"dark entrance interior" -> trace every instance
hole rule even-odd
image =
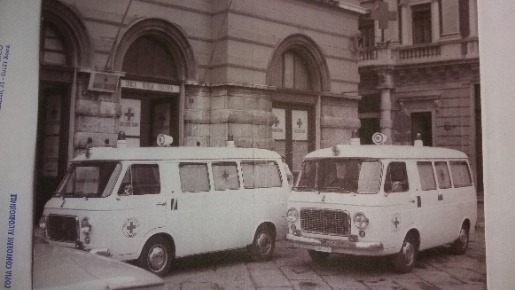
[[[432,112],[415,112],[411,114],[412,128],[411,133],[412,131],[412,140],[416,140],[417,134],[420,133],[424,146],[433,146],[432,133]]]
[[[140,108],[133,113],[136,114],[140,114],[137,119],[141,120],[140,130],[139,135],[126,135],[129,138],[139,139],[139,145],[142,147],[155,146],[157,145],[156,141],[158,134],[165,134],[173,137],[174,141],[172,146],[178,146],[179,142],[179,109],[178,105],[179,95],[174,95],[156,94],[150,95],[147,93],[143,94],[142,93],[123,93],[124,99],[135,99],[140,101]]]
[[[66,172],[68,151],[69,109],[69,86],[65,84],[41,82],[39,94],[38,123],[37,150],[36,155],[36,174],[34,214],[34,222],[37,222],[42,213],[44,205],[50,198],[56,189]]]

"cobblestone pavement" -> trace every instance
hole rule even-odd
[[[306,250],[294,248],[284,241],[279,241],[276,245],[274,259],[266,262],[249,262],[245,251],[233,251],[198,256],[176,260],[172,271],[165,279],[168,289],[314,289],[435,289],[486,289],[486,270],[484,228],[478,228],[470,238],[469,249],[465,255],[453,255],[447,246],[432,249],[419,253],[417,265],[411,274],[398,274],[393,271],[387,258],[366,258],[332,254],[325,264],[317,264],[312,262]]]

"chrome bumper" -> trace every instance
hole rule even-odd
[[[383,244],[379,242],[353,242],[346,240],[333,240],[312,238],[296,236],[292,234],[288,233],[286,236],[287,241],[294,246],[303,248],[310,249],[322,252],[335,253],[351,254],[358,255],[382,255],[384,248]]]

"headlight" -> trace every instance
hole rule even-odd
[[[290,208],[287,213],[287,218],[288,222],[293,223],[297,221],[298,219],[298,211],[294,208]]]
[[[46,230],[47,222],[45,214],[44,216],[43,214],[39,220],[39,227],[44,230]]]
[[[362,213],[356,213],[354,217],[354,224],[357,228],[361,229],[365,229],[368,226],[369,222],[368,218]]]

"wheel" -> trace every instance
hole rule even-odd
[[[166,275],[169,272],[173,255],[172,252],[172,248],[168,240],[163,237],[158,236],[150,239],[144,246],[139,258],[137,262],[139,266],[157,275],[162,276]]]
[[[313,250],[308,250],[309,255],[314,262],[318,263],[325,262],[328,258],[330,254],[331,253],[317,251]]]
[[[267,226],[260,226],[256,232],[253,242],[249,249],[250,257],[255,261],[262,261],[269,260],[273,255],[275,247],[275,235],[273,231]]]
[[[392,261],[395,268],[397,272],[402,273],[407,273],[411,272],[414,267],[418,250],[416,237],[412,234],[408,234],[404,240],[400,251],[392,257]]]
[[[469,240],[469,231],[468,227],[464,224],[463,224],[458,238],[453,242],[451,246],[451,250],[456,254],[464,254],[468,248]]]

